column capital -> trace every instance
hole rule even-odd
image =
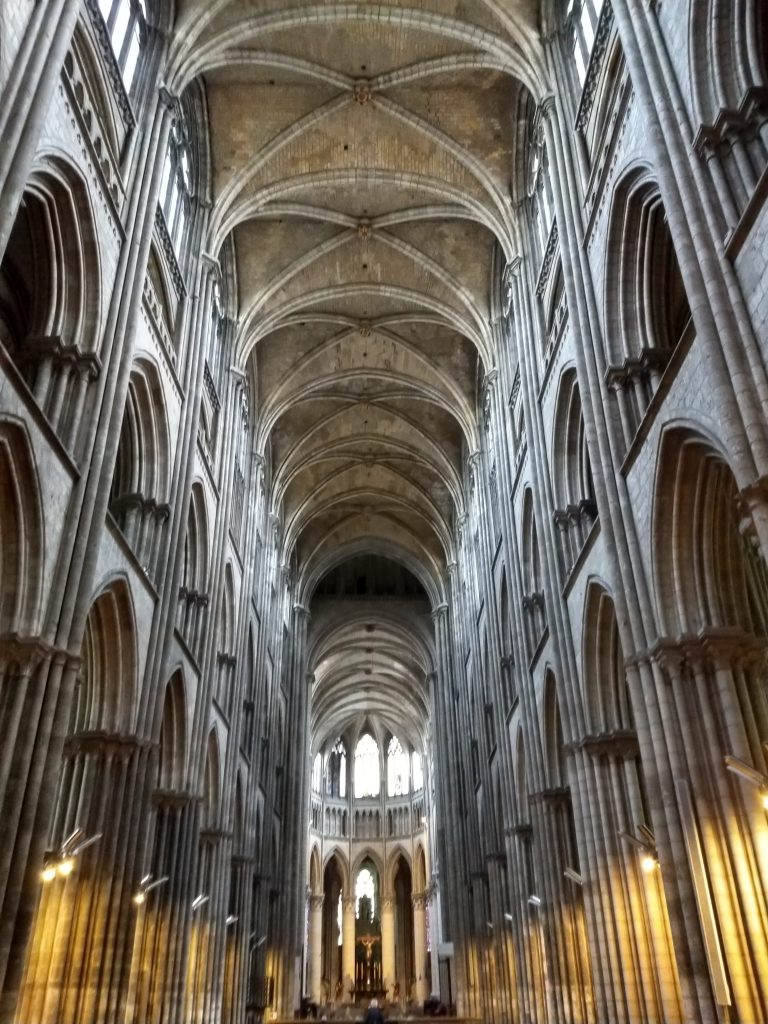
[[[548,119],[553,117],[556,109],[556,99],[554,93],[550,93],[540,100],[539,108],[542,114],[542,116]]]
[[[211,254],[205,251],[201,253],[200,258],[203,266],[207,271],[216,275],[220,280],[221,276],[221,266],[218,258]]]
[[[428,895],[426,891],[415,893],[412,894],[411,900],[414,911],[425,910],[428,900]]]
[[[447,615],[449,608],[447,603],[443,602],[432,609],[431,615],[434,621],[443,620]]]
[[[293,605],[293,609],[294,615],[298,618],[303,618],[307,620],[311,617],[310,611],[302,604],[297,602]]]
[[[161,85],[158,91],[158,95],[161,102],[169,111],[173,112],[177,109],[179,102],[179,97],[175,94],[165,85]]]
[[[324,902],[324,894],[308,894],[307,900],[309,907],[312,912],[317,912],[321,910]]]
[[[347,896],[342,898],[342,902],[343,910],[345,914],[354,913],[356,908],[356,898],[353,896]]]

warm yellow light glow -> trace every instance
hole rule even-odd
[[[42,870],[41,875],[42,880],[47,883],[53,880],[56,876],[56,866],[52,864],[49,864]]]
[[[641,866],[643,871],[650,874],[658,867],[658,860],[650,854],[645,854],[641,859]]]
[[[74,858],[65,858],[58,863],[57,868],[59,875],[66,877],[72,873],[74,869]]]
[[[765,810],[768,810],[768,791],[763,791],[762,798],[763,805]]]
[[[134,895],[133,900],[135,904],[140,905],[144,903],[146,899],[146,895],[143,891],[139,891]]]

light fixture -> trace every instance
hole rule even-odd
[[[640,862],[643,873],[650,874],[657,868],[659,863],[657,858],[650,853],[646,853],[642,855]]]
[[[83,828],[77,827],[62,843],[57,850],[48,850],[45,855],[41,878],[44,883],[50,883],[58,876],[65,878],[69,877],[74,871],[76,857],[86,848],[101,839],[102,833],[84,839],[85,834]]]
[[[641,834],[642,839],[630,833],[623,831],[618,832],[619,837],[635,846],[640,851],[640,862],[641,870],[647,874],[652,874],[660,865],[653,832],[644,824],[637,824],[637,830]]]
[[[199,894],[193,901],[191,907],[192,911],[194,912],[202,906],[209,900],[209,896],[204,894]]]
[[[738,775],[758,788],[764,809],[768,811],[768,777],[741,759],[727,753],[724,757],[725,766],[728,770]]]
[[[508,912],[504,912],[504,919],[512,923],[514,922],[514,918],[512,914]]]
[[[227,927],[234,925],[239,919],[238,915],[229,914],[224,922]]]
[[[46,883],[53,881],[57,874],[57,868],[55,863],[51,862],[45,865],[41,873],[42,880]]]
[[[565,877],[578,886],[583,886],[584,880],[582,875],[570,867],[566,867],[563,873]]]
[[[258,948],[266,942],[267,935],[262,935],[254,944],[254,948]]]
[[[74,858],[70,856],[64,858],[59,861],[56,867],[56,870],[59,875],[63,877],[68,877],[74,871]]]
[[[133,902],[139,906],[145,903],[148,893],[160,886],[164,884],[168,881],[169,876],[163,876],[153,881],[151,872],[142,878],[139,889],[133,898]]]
[[[542,900],[538,895],[530,894],[527,901],[529,905],[537,907],[541,906]]]
[[[493,930],[494,928],[494,926],[492,922],[491,921],[487,921],[487,926],[489,930]]]

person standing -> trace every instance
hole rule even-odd
[[[374,998],[370,1003],[365,1018],[364,1024],[384,1024],[384,1017],[382,1012],[378,1005],[378,1000]]]

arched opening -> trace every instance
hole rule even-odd
[[[360,799],[378,796],[380,791],[381,777],[378,745],[370,732],[365,732],[360,738],[355,749],[354,778],[354,792],[355,798]]]
[[[78,175],[62,162],[51,160],[30,179],[17,215],[0,268],[0,342],[4,346],[50,424],[76,460],[80,457],[81,426],[90,410],[91,387],[100,370],[99,350],[100,340],[99,258],[88,191]]]
[[[113,477],[109,509],[144,569],[152,579],[157,579],[158,563],[162,556],[164,528],[169,516],[169,457],[171,448],[162,383],[155,364],[141,358],[132,369]]]
[[[694,335],[688,299],[657,184],[644,174],[635,172],[616,187],[607,252],[611,253],[606,279],[606,332],[609,364],[606,381],[616,401],[626,449],[630,446],[652,399],[659,386],[663,372],[677,346]]]
[[[413,937],[413,903],[414,891],[410,869],[405,859],[401,856],[398,860],[393,882],[395,925],[395,999],[410,1000],[412,996],[411,991],[415,981]]]
[[[522,540],[523,584],[524,588],[523,607],[525,614],[529,655],[532,656],[542,638],[546,625],[546,619],[541,571],[541,553],[539,547],[533,504],[533,495],[531,490],[527,489],[523,498],[522,521]]]
[[[561,376],[555,415],[552,447],[555,500],[557,505],[554,515],[560,541],[564,569],[567,574],[574,564],[586,540],[597,514],[590,461],[587,445],[580,393],[575,370],[570,367]]]
[[[215,696],[220,709],[227,718],[231,718],[234,708],[236,658],[235,647],[236,628],[234,579],[231,564],[227,563],[224,573],[224,583],[220,606],[217,633],[216,674]]]
[[[137,681],[136,629],[130,590],[124,580],[116,580],[98,595],[87,616],[81,654],[81,666],[76,683],[49,833],[48,853],[32,938],[29,945],[18,1013],[22,1020],[53,1020],[64,1000],[79,1020],[88,1017],[89,995],[99,985],[104,944],[120,942],[132,934],[131,904],[121,897],[125,888],[134,885],[134,865],[123,856],[123,851],[136,842],[131,814],[121,813],[124,796],[136,779],[142,753],[132,734],[135,724]],[[118,986],[117,993],[127,996],[127,977]],[[78,948],[77,961],[71,962],[71,948]],[[90,926],[95,919],[102,923],[98,930]],[[108,916],[102,912],[105,906],[114,908]]]
[[[14,633],[29,634],[34,633],[40,598],[44,559],[42,518],[37,469],[26,431],[21,427],[7,421],[0,423],[0,571],[0,636]]]
[[[188,516],[177,618],[177,626],[185,637],[192,652],[197,655],[201,642],[202,628],[209,599],[208,588],[209,543],[206,505],[204,492],[201,484],[195,483],[192,488]]]
[[[342,961],[342,948],[343,880],[337,859],[333,856],[327,864],[323,876],[323,884],[322,933],[323,937],[322,970],[323,992],[325,1002],[340,1001],[343,995]]]
[[[588,749],[592,752],[591,767],[606,798],[601,816],[610,824],[606,830],[609,859],[600,869],[601,911],[609,915],[616,900],[624,897],[632,908],[630,921],[618,922],[612,933],[610,957],[624,965],[625,991],[628,1005],[642,1004],[647,1019],[679,1020],[682,1011],[675,958],[670,938],[664,890],[660,873],[647,877],[648,853],[621,835],[644,839],[653,827],[642,761],[635,731],[623,653],[613,599],[600,583],[593,581],[588,585],[583,625],[583,665],[588,723],[592,736]],[[652,987],[646,983],[649,975],[656,980]],[[636,941],[643,934],[645,942]]]

